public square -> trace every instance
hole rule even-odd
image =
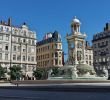
[[[40,91],[33,91],[17,90],[1,89],[0,90],[0,99],[3,100],[109,100],[110,98],[110,93],[106,93],[100,92],[102,93],[98,92],[100,93],[94,92],[95,93],[91,92],[93,93],[89,92],[91,93],[85,92],[56,92]]]
[[[31,85],[27,84],[21,84],[17,87],[15,84],[5,83],[6,84],[2,83],[0,85],[1,90],[0,88],[0,99],[3,100],[109,100],[110,96],[110,83],[72,83],[56,84],[32,84],[34,85],[30,84]],[[89,89],[91,89],[94,88],[93,91],[89,91]],[[42,88],[41,91],[38,87]],[[50,87],[53,88],[53,89],[49,89]],[[56,87],[56,90],[54,90],[54,88],[55,89]],[[73,89],[76,88],[76,90]],[[96,89],[100,88],[99,89],[99,90]],[[44,87],[44,91],[43,89]],[[87,89],[88,87],[88,91]],[[62,90],[63,89],[65,90]],[[108,91],[105,91],[106,90]]]

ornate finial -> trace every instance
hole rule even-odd
[[[23,24],[24,25],[26,25],[25,21]]]

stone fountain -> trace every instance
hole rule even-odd
[[[66,36],[67,41],[68,45],[68,61],[63,67],[59,68],[59,75],[58,73],[57,77],[53,75],[51,76],[52,71],[53,70],[49,71],[49,75],[48,79],[58,79],[56,80],[61,79],[59,80],[63,79],[80,80],[82,79],[89,80],[87,79],[92,80],[104,80],[108,79],[108,70],[104,69],[103,70],[104,74],[105,73],[103,77],[101,77],[97,76],[93,66],[89,66],[93,64],[90,64],[90,65],[85,62],[87,62],[86,59],[87,61],[86,54],[87,56],[86,51],[87,50],[93,50],[91,49],[87,49],[85,44],[85,39],[87,35],[85,33],[81,33],[80,31],[80,27],[81,23],[80,20],[75,17],[72,21],[71,24],[71,33]],[[89,56],[89,53],[88,54]]]
[[[97,76],[94,69],[93,70],[93,66],[90,66],[86,64],[79,64],[76,66],[70,65],[66,65],[63,67],[59,68],[59,74],[57,76],[51,75],[52,71],[53,70],[50,70],[48,76],[48,80],[107,80],[108,78],[108,70],[104,69],[103,70],[104,74],[103,77],[101,77]]]

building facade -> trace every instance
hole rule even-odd
[[[85,46],[86,44],[85,49],[86,60],[86,64],[93,66],[93,49],[89,44],[87,40],[86,42]]]
[[[106,23],[106,27],[105,25],[104,30],[103,32],[96,33],[93,37],[93,41],[92,39],[93,45],[93,55],[94,53],[93,58],[94,60],[93,61],[94,67],[98,75],[99,73],[99,75],[102,74],[104,69],[107,69],[109,72],[110,73],[109,69],[110,71],[110,23]]]
[[[62,53],[63,55],[62,48],[62,43],[60,34],[56,31],[53,33],[47,33],[44,37],[42,41],[37,42],[37,48],[36,46],[37,56],[36,54],[37,60],[37,67],[45,67],[43,68],[48,67],[59,67],[63,66],[63,62],[62,58],[63,60]]]
[[[89,46],[86,45],[86,41],[85,40],[86,36],[85,32],[83,35],[80,31],[80,26],[81,22],[76,17],[72,20],[71,25],[71,34],[67,34],[66,39],[67,39],[68,47],[68,61],[72,63],[74,65],[78,65],[76,64],[82,63],[90,65],[92,65],[92,63],[93,61],[89,61],[91,60],[93,60],[91,55],[93,55],[92,51],[89,47]],[[91,59],[89,60],[89,57],[87,56],[91,56]]]
[[[9,72],[9,68],[13,66],[14,65],[18,65],[22,68],[22,72],[25,78],[26,77],[32,77],[33,70],[36,69],[36,63],[37,65],[36,60],[36,33],[34,31],[30,31],[28,27],[27,27],[25,23],[20,27],[13,26],[12,23],[11,18],[9,18],[8,21],[8,23],[6,23],[2,21],[0,23],[0,62],[1,66],[5,68],[7,71],[8,72]],[[8,74],[7,77],[9,77]]]

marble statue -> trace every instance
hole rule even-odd
[[[73,80],[74,77],[75,78],[79,77],[78,76],[77,72],[77,68],[74,66],[71,70],[72,72],[72,76],[71,74]]]
[[[106,77],[110,76],[108,74],[108,70],[104,68],[103,67],[104,76]]]

